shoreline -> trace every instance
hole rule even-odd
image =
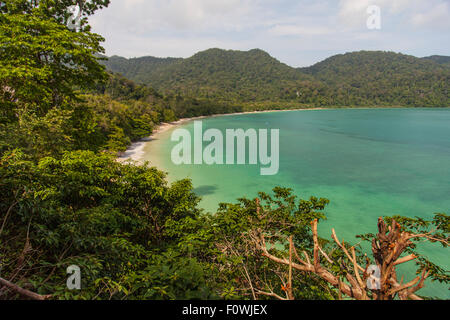
[[[129,146],[127,150],[117,157],[117,161],[123,163],[131,161],[137,162],[141,162],[146,144],[158,138],[156,137],[171,128],[176,127],[188,122],[209,117],[210,116],[199,116],[201,117],[184,118],[173,122],[167,123],[162,123],[156,126],[156,127],[152,134],[148,137],[143,138],[133,143]]]
[[[234,113],[224,114],[219,114],[207,116],[202,116],[187,118],[180,119],[176,121],[168,123],[162,123],[157,126],[153,133],[148,137],[143,138],[131,144],[126,151],[121,154],[117,157],[117,161],[121,163],[131,162],[135,162],[142,163],[142,159],[145,153],[144,150],[145,146],[150,142],[156,139],[161,133],[165,132],[170,129],[195,120],[217,117],[240,115],[250,114],[267,113],[281,112],[296,111],[319,110],[329,110],[333,108],[328,108],[320,107],[318,108],[306,108],[294,109],[274,110],[252,111],[247,111]]]
[[[249,111],[240,112],[224,114],[218,114],[206,116],[202,116],[180,119],[176,121],[168,123],[162,123],[156,126],[156,128],[152,134],[148,137],[143,138],[131,144],[128,149],[117,157],[117,161],[122,163],[135,162],[142,164],[142,159],[145,153],[144,150],[145,146],[150,142],[156,139],[162,133],[170,129],[192,121],[209,118],[229,116],[250,114],[269,113],[281,112],[300,111],[330,110],[351,109],[359,110],[364,109],[392,109],[403,108],[407,109],[408,107],[393,106],[387,107],[344,107],[340,108],[332,107],[325,107],[303,108],[275,110]]]

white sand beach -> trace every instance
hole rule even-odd
[[[157,139],[158,135],[174,127],[179,126],[188,122],[196,120],[208,118],[248,114],[264,113],[281,112],[296,111],[319,110],[325,110],[329,108],[303,108],[301,109],[275,110],[254,111],[233,113],[227,114],[220,114],[208,116],[203,116],[188,118],[184,118],[174,122],[168,123],[162,123],[158,125],[156,129],[151,136],[142,139],[134,143],[122,154],[116,160],[122,163],[129,162],[133,162],[142,163],[142,160],[145,153],[144,149],[147,144],[153,140]]]
[[[157,139],[158,135],[174,127],[181,125],[190,121],[206,118],[206,116],[200,116],[202,117],[185,118],[174,122],[168,123],[162,123],[156,128],[151,136],[142,139],[134,143],[122,154],[116,160],[123,163],[128,162],[142,162],[142,159],[145,153],[144,149],[147,143],[151,142],[153,140]]]

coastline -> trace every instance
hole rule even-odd
[[[122,163],[133,162],[143,164],[142,159],[145,153],[144,150],[145,146],[150,142],[156,139],[162,133],[170,129],[195,120],[217,117],[251,114],[281,112],[300,111],[304,111],[344,109],[368,109],[381,108],[385,109],[396,108],[405,108],[403,107],[391,106],[389,107],[349,107],[345,108],[321,107],[307,108],[285,109],[279,110],[275,109],[271,110],[253,111],[248,111],[224,114],[216,114],[214,115],[185,118],[172,122],[159,124],[154,131],[149,137],[143,138],[138,141],[131,144],[128,149],[117,157],[117,161]]]
[[[274,110],[253,111],[241,112],[225,114],[219,114],[207,116],[201,116],[197,117],[185,118],[172,122],[168,123],[162,123],[158,125],[152,134],[148,137],[143,138],[131,144],[126,151],[121,154],[117,157],[117,161],[122,163],[133,162],[142,163],[142,159],[145,153],[144,150],[145,146],[150,142],[156,139],[162,133],[170,129],[195,120],[217,117],[240,115],[250,114],[265,113],[282,112],[295,111],[318,110],[327,110],[332,108],[304,108],[296,109]]]
[[[210,117],[208,116],[201,116],[199,117],[185,118],[178,120],[174,122],[166,123],[160,123],[149,137],[143,138],[138,141],[131,144],[127,150],[117,157],[117,161],[122,163],[129,162],[141,162],[144,154],[144,149],[147,144],[148,143],[156,139],[162,133],[174,127],[179,126],[185,123],[192,121]]]

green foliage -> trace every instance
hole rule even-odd
[[[122,75],[127,79],[131,79],[141,84],[148,83],[148,79],[152,77],[158,72],[166,67],[183,59],[171,58],[162,58],[150,57],[134,58],[128,59],[121,57],[117,56],[113,56],[102,61],[102,62],[108,69],[113,71]]]
[[[109,70],[121,73],[132,79],[151,86],[162,92],[213,99],[223,101],[244,103],[249,106],[249,110],[261,109],[264,104],[279,104],[281,109],[285,109],[287,105],[292,104],[296,107],[315,106],[394,106],[444,107],[449,105],[448,87],[450,70],[445,63],[445,57],[421,59],[410,56],[388,52],[368,52],[364,51],[335,56],[308,68],[292,68],[276,60],[261,50],[251,50],[247,52],[215,49],[209,49],[186,59],[161,59],[150,57],[128,59],[112,57],[104,63]]]
[[[87,17],[93,14],[98,10],[108,6],[111,0],[35,0],[31,1],[27,0],[6,0],[2,2],[3,6],[0,9],[0,13],[34,15],[44,19],[52,19],[61,24],[66,25],[71,16],[68,8],[75,5],[79,6],[82,11],[82,20],[81,22],[82,30],[87,31],[91,28],[90,27],[87,22]]]
[[[19,147],[37,159],[50,155],[61,155],[64,150],[73,150],[81,145],[85,148],[87,143],[81,141],[96,130],[91,118],[92,110],[81,105],[79,90],[92,90],[108,76],[94,55],[104,50],[99,44],[104,38],[89,31],[88,25],[75,33],[62,23],[69,6],[80,1],[24,1],[5,1],[1,9],[0,27],[0,153]],[[108,1],[92,1],[85,4],[85,14],[93,13],[97,8],[107,5]]]
[[[286,91],[290,91],[295,94],[295,81],[304,79],[304,80],[313,78],[299,73],[294,69],[277,61],[261,50],[252,50],[248,52],[232,51],[226,51],[218,49],[212,49],[199,53],[188,59],[159,60],[159,64],[155,66],[155,58],[149,57],[126,60],[122,58],[114,57],[103,63],[114,72],[120,72],[124,70],[137,70],[133,72],[127,72],[123,74],[131,79],[142,82],[164,92],[178,94],[189,97],[201,97],[209,99],[232,101],[255,101],[284,99]],[[139,64],[139,70],[132,66]]]
[[[123,129],[118,127],[114,127],[116,128],[113,128],[113,133],[108,136],[108,141],[106,147],[110,150],[114,152],[122,152],[126,151],[127,148],[131,142],[131,141],[124,133]]]
[[[444,66],[450,67],[450,57],[448,56],[444,56],[435,55],[431,56],[423,58],[424,59],[433,61],[439,64],[446,65]]]
[[[252,238],[256,229],[265,234],[270,252],[276,255],[286,257],[288,245],[285,240],[292,235],[299,250],[310,250],[313,243],[310,223],[316,219],[326,219],[323,210],[329,202],[327,199],[311,197],[310,200],[300,200],[293,194],[291,189],[275,187],[272,195],[264,193],[258,193],[261,200],[259,211],[255,201],[243,198],[236,204],[222,204],[213,219],[213,227],[217,245],[222,253],[218,258],[222,277],[235,280],[224,290],[223,295],[234,287],[244,298],[251,298],[252,296],[248,279],[252,279],[253,285],[263,290],[273,290],[282,297],[284,294],[281,287],[267,289],[267,285],[279,283],[280,266],[262,256],[253,243]],[[298,275],[293,286],[297,299],[332,299],[334,295],[333,290],[329,288],[328,284],[305,273]]]
[[[392,219],[395,219],[402,227],[403,231],[416,234],[429,234],[432,229],[434,234],[427,240],[432,243],[440,243],[445,249],[449,246],[444,242],[439,241],[436,239],[448,239],[450,232],[450,216],[443,213],[436,213],[431,221],[419,217],[411,218],[399,216],[387,217],[385,219],[387,223],[391,223]],[[413,246],[407,249],[407,253],[416,255],[419,258],[415,261],[417,266],[417,274],[421,273],[423,269],[429,270],[432,281],[437,281],[441,283],[450,283],[450,271],[446,270],[432,262],[426,255],[417,250],[417,246],[420,242],[421,239],[412,238]]]
[[[159,93],[152,88],[147,86],[140,85],[117,74],[111,74],[107,82],[98,86],[95,93],[109,96],[113,99],[128,104],[138,104],[140,109],[148,113],[151,111],[158,113],[158,118],[153,117],[152,121],[156,123],[163,122],[170,122],[182,118],[186,118],[219,114],[224,114],[243,111],[242,105],[233,104],[204,98],[192,98],[171,94],[164,96]]]
[[[70,126],[72,115],[71,111],[53,108],[44,117],[39,117],[33,113],[22,113],[20,123],[12,123],[1,125],[4,129],[0,131],[0,151],[5,150],[10,150],[16,148],[20,148],[27,153],[42,157],[52,155],[61,154],[65,150],[71,149],[73,141]]]
[[[130,72],[140,82],[150,81],[165,94],[117,75],[106,74],[96,58],[103,50],[100,45],[102,38],[91,32],[86,17],[108,4],[108,0],[80,1],[76,0],[2,1],[0,23],[0,264],[1,276],[24,288],[59,299],[248,299],[253,297],[247,281],[249,274],[259,287],[278,282],[282,268],[263,258],[249,240],[257,229],[263,230],[269,240],[270,252],[286,257],[286,236],[294,236],[296,248],[310,252],[312,245],[311,220],[325,218],[324,210],[329,200],[312,197],[308,200],[300,200],[288,189],[276,187],[271,194],[260,193],[261,204],[259,210],[254,200],[241,199],[236,204],[222,204],[215,215],[204,214],[198,207],[200,199],[194,194],[191,181],[183,180],[168,185],[165,174],[147,165],[121,164],[113,157],[117,152],[124,151],[131,142],[151,134],[156,125],[181,118],[243,111],[249,109],[349,103],[374,103],[378,101],[367,95],[367,90],[376,90],[390,83],[407,85],[410,77],[418,79],[412,93],[425,89],[422,100],[397,100],[406,103],[448,104],[448,97],[441,94],[448,86],[448,72],[434,62],[425,62],[416,68],[406,68],[404,58],[414,65],[415,59],[399,57],[397,62],[401,76],[394,75],[382,86],[359,86],[364,79],[346,80],[365,59],[358,58],[342,70],[333,69],[331,61],[308,70],[299,71],[282,64],[259,49],[245,53],[212,49],[186,60],[148,58],[127,60],[115,58],[107,62],[110,67]],[[334,299],[337,293],[327,283],[305,273],[297,275],[294,280],[295,296],[302,299]],[[448,216],[441,214],[431,222],[416,219],[396,218],[409,228],[418,230],[433,225],[444,235],[449,229]],[[69,291],[66,287],[66,267],[78,265],[82,272],[82,291]],[[69,18],[68,7],[75,4],[83,5],[83,21],[78,31],[69,30],[65,24]],[[431,270],[436,281],[448,282],[448,274],[422,256],[419,262]],[[341,91],[322,78],[331,74],[337,78],[343,74]],[[1,290],[2,298],[20,298],[14,291]],[[331,258],[341,262],[343,257],[335,250]],[[339,273],[341,269],[338,263],[329,267]],[[392,98],[380,98],[382,103],[392,103]],[[348,86],[357,88],[340,95]],[[282,287],[273,290],[282,295]],[[392,63],[387,60],[382,70]],[[325,247],[328,241],[319,239]],[[431,90],[428,81],[435,83]]]
[[[440,240],[449,238],[450,228],[450,216],[443,213],[436,213],[431,221],[419,217],[411,218],[400,216],[385,217],[384,219],[389,226],[393,220],[400,224],[403,232],[407,232],[412,234],[425,235],[429,235],[429,238],[425,237],[425,239],[431,243],[437,243],[446,248],[448,247],[447,243]],[[413,238],[411,239],[412,245],[404,251],[408,255],[413,254],[418,258],[414,260],[417,267],[416,274],[419,275],[425,268],[429,273],[429,278],[433,281],[437,281],[441,283],[450,283],[450,272],[444,269],[430,260],[421,250],[417,250],[420,243],[424,241],[424,238]],[[364,241],[371,242],[374,237],[374,234],[364,234],[356,236]]]
[[[142,103],[135,101],[119,102],[106,95],[85,95],[82,105],[86,106],[87,112],[91,115],[85,119],[88,121],[92,121],[94,126],[89,138],[92,142],[90,146],[93,150],[98,150],[107,149],[114,152],[121,151],[125,151],[131,142],[150,135],[155,125],[159,123],[159,115],[150,104]]]
[[[336,104],[359,105],[394,105],[424,107],[448,107],[450,103],[448,94],[450,79],[450,69],[426,59],[421,59],[406,55],[389,52],[374,52],[362,51],[332,57],[311,67],[302,69],[302,71],[312,75],[317,79],[325,83],[327,87],[332,88],[331,96]]]
[[[1,113],[1,118],[15,121],[17,116],[15,110],[19,105],[29,112],[34,112],[38,116],[43,116],[53,107],[67,108],[69,104],[76,100],[75,88],[86,89],[93,88],[98,81],[105,78],[104,69],[92,54],[104,51],[99,44],[104,39],[98,35],[87,32],[72,32],[66,27],[51,20],[44,20],[35,15],[17,14],[1,14],[0,19],[0,41],[2,45],[0,51],[0,87],[1,91],[0,100],[2,106]]]
[[[210,298],[212,293],[205,278],[209,271],[206,265],[195,257],[197,249],[192,245],[187,257],[184,232],[196,233],[201,224],[194,221],[203,219],[197,207],[198,199],[192,192],[192,186],[189,181],[181,181],[170,186],[166,184],[164,174],[153,168],[120,164],[107,154],[99,155],[84,151],[65,153],[61,160],[49,157],[35,164],[19,151],[4,155],[0,168],[1,212],[8,212],[7,216],[2,215],[3,226],[0,232],[2,267],[2,277],[13,276],[20,268],[20,277],[28,282],[36,292],[56,293],[55,298],[66,298],[65,279],[65,268],[72,264],[79,265],[83,271],[83,290],[68,297],[77,299],[108,298],[161,298],[165,299],[184,298]],[[7,240],[14,238],[13,242]]]

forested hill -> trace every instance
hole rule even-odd
[[[155,73],[157,73],[161,68],[179,61],[184,59],[178,58],[168,58],[146,57],[134,58],[128,59],[121,57],[117,56],[113,56],[102,62],[108,69],[114,72],[119,73],[129,79],[141,83],[147,83],[156,77]]]
[[[399,105],[449,106],[449,92],[450,68],[427,59],[422,59],[407,55],[390,52],[361,51],[331,57],[310,67],[299,70],[311,75],[317,80],[321,81],[334,90],[337,95],[343,95],[347,92],[353,97],[359,98],[359,103],[370,101],[381,104],[389,100]]]
[[[374,51],[363,51],[334,56],[307,68],[293,68],[277,60],[262,50],[239,51],[215,49],[209,49],[186,59],[144,57],[131,59],[112,57],[104,63],[110,71],[116,72],[140,83],[148,85],[164,93],[177,93],[186,96],[204,97],[229,101],[250,103],[275,102],[288,102],[303,105],[319,106],[328,105],[350,105],[366,106],[375,105],[436,106],[450,106],[449,89],[450,69],[444,56],[436,56],[421,58],[390,52]]]
[[[423,59],[434,61],[434,62],[445,65],[450,67],[450,56],[432,55],[434,56],[424,57]]]
[[[445,73],[446,69],[435,60],[431,58],[420,59],[413,56],[390,52],[374,51],[360,51],[356,52],[336,55],[329,58],[310,67],[298,69],[302,72],[313,75],[316,79],[330,83],[339,83],[348,81],[352,81],[359,84],[366,82],[378,82],[384,80],[394,81],[401,78],[410,79],[420,74],[432,74]]]
[[[123,74],[124,76],[141,83],[148,84],[163,92],[176,92],[186,96],[196,96],[220,98],[227,100],[247,101],[260,100],[277,100],[286,98],[287,90],[291,89],[291,93],[295,93],[298,82],[302,80],[312,80],[312,78],[287,65],[280,62],[262,50],[256,49],[247,52],[241,51],[210,49],[199,53],[187,59],[176,59],[164,60],[159,58],[147,57],[127,60],[119,57],[113,57],[105,63],[109,70]],[[135,73],[135,66],[141,69]]]

